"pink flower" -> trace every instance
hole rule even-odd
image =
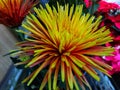
[[[112,56],[108,56],[98,57],[99,56],[93,57],[96,59],[100,61],[103,61],[108,64],[112,66],[113,69],[108,71],[110,75],[114,75],[112,74],[120,72],[120,45],[113,48],[115,48],[115,51],[114,51]],[[107,47],[111,46],[108,42]]]
[[[109,71],[110,74],[114,74],[115,73],[120,72],[120,46],[116,46],[115,49],[114,54],[113,52],[113,56],[106,56],[105,55],[104,60],[113,67],[112,71]]]
[[[88,7],[92,6],[92,0],[84,0],[84,2],[87,8],[90,8]]]

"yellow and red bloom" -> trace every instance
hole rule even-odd
[[[66,83],[66,86],[67,90],[72,90],[74,89],[79,90],[79,83],[82,87],[85,84],[89,86],[85,77],[83,73],[83,71],[85,71],[91,75],[94,78],[99,81],[100,79],[94,69],[95,68],[99,70],[105,74],[109,76],[107,69],[108,70],[112,70],[111,66],[108,65],[103,62],[100,61],[93,58],[92,56],[105,56],[109,55],[113,52],[113,48],[102,46],[106,43],[112,41],[112,37],[108,34],[111,32],[104,27],[98,29],[98,27],[100,23],[101,17],[95,18],[94,16],[90,16],[90,14],[86,14],[86,15],[82,13],[82,5],[72,6],[69,10],[69,5],[61,6],[58,3],[57,8],[57,10],[55,7],[51,8],[47,3],[46,5],[46,9],[41,6],[39,7],[41,8],[34,8],[36,15],[36,17],[33,13],[26,17],[26,21],[24,22],[23,22],[22,26],[27,29],[30,33],[19,30],[19,32],[26,34],[30,37],[30,38],[25,41],[21,42],[17,44],[20,48],[16,54],[16,55],[20,56],[25,54],[32,55],[33,58],[19,63],[17,64],[26,64],[26,68],[37,66],[39,66],[34,72],[23,81],[24,82],[28,81],[28,85],[32,84],[31,83],[36,77],[44,68],[48,67],[48,70],[40,86],[39,90],[43,90],[43,89],[47,82],[48,82],[48,86],[49,90],[56,90],[57,86],[58,75],[62,76],[61,77],[61,81]],[[53,78],[51,78],[52,76],[53,74]]]
[[[35,5],[37,1],[33,0],[0,0],[0,23],[10,27],[14,27],[20,25],[24,18],[28,13],[31,8]]]

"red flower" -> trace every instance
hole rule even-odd
[[[113,16],[109,16],[108,19],[112,21],[117,28],[120,29],[120,13],[119,15]]]
[[[120,8],[118,4],[114,3],[110,3],[105,1],[99,1],[99,6],[98,11],[100,12],[107,13],[111,10],[115,10],[119,8]]]
[[[87,8],[90,8],[88,7],[92,6],[92,1],[90,0],[84,0],[84,2]]]
[[[118,10],[120,10],[120,6],[119,5],[115,3],[111,3],[106,1],[101,0],[100,2],[99,0],[99,5],[97,14],[102,14],[104,16],[101,26],[105,25],[110,28],[112,27],[110,26],[116,26],[119,30],[120,28],[120,14],[117,13]]]
[[[10,27],[19,26],[23,20],[26,15],[27,15],[29,10],[35,5],[37,1],[33,0],[0,0],[0,23]]]

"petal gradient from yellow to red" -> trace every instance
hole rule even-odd
[[[25,32],[21,30],[18,31],[25,34],[27,34],[30,38],[25,41],[19,43],[16,45],[20,46],[17,53],[13,53],[19,56],[27,54],[31,54],[33,58],[30,59],[26,61],[23,61],[17,64],[26,64],[26,68],[30,68],[35,66],[39,66],[38,67],[31,75],[26,78],[23,82],[27,82],[28,80],[28,84],[29,86],[32,82],[37,76],[44,68],[49,67],[40,86],[39,90],[43,90],[48,81],[48,90],[56,90],[56,88],[58,88],[57,80],[58,82],[58,78],[59,74],[62,82],[66,83],[66,90],[79,90],[79,85],[81,86],[83,90],[85,89],[83,84],[86,84],[90,89],[90,87],[84,75],[84,71],[91,75],[93,78],[99,81],[100,79],[97,73],[94,69],[95,68],[99,70],[105,74],[109,76],[107,69],[108,70],[112,70],[111,66],[108,65],[103,62],[97,60],[92,57],[95,56],[105,56],[110,55],[114,51],[113,48],[109,47],[105,47],[104,44],[112,41],[112,37],[110,35],[109,37],[110,31],[104,27],[100,28],[98,28],[98,27],[100,23],[101,17],[95,18],[96,17],[89,15],[91,14],[83,14],[83,7],[82,5],[78,5],[76,6],[72,5],[71,7],[68,5],[62,6],[58,4],[57,5],[57,9],[54,7],[51,8],[47,3],[46,5],[46,9],[41,6],[38,8],[34,8],[34,10],[36,14],[30,14],[30,15],[26,17],[26,21],[22,24],[22,28],[23,27],[29,31],[30,32]]]
[[[36,1],[35,3],[35,0],[0,0],[0,24],[3,24],[7,26],[12,27],[19,26],[24,18],[28,13],[32,7],[36,4],[37,0]]]

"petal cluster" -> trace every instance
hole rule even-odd
[[[112,74],[120,72],[120,46],[116,46],[115,49],[114,54],[113,52],[113,56],[106,56],[104,57],[105,61],[113,67],[112,71],[110,70],[109,72],[112,76]]]
[[[98,10],[99,12],[108,13],[111,11],[109,10],[115,10],[120,9],[120,6],[119,5],[115,3],[109,2],[102,0],[101,1],[100,0],[98,4],[99,4]]]
[[[5,25],[11,27],[19,26],[24,18],[28,13],[29,10],[36,4],[37,0],[36,1],[34,0],[0,0],[0,23]]]
[[[111,42],[113,38],[109,35],[110,31],[105,28],[106,27],[98,28],[98,27],[100,23],[101,17],[96,18],[87,13],[86,15],[82,13],[82,5],[72,6],[67,5],[63,6],[57,4],[57,9],[54,7],[51,8],[47,3],[45,8],[44,9],[41,5],[40,8],[34,8],[34,10],[36,14],[30,14],[30,15],[26,17],[26,21],[24,22],[23,22],[22,26],[30,32],[25,32],[21,30],[18,31],[25,34],[26,34],[30,37],[25,41],[21,42],[17,44],[20,48],[17,53],[15,54],[19,56],[27,54],[32,56],[32,58],[28,60],[18,63],[19,64],[26,64],[26,68],[37,66],[38,66],[38,68],[22,82],[24,82],[28,81],[29,86],[32,82],[42,70],[47,67],[48,69],[44,78],[40,86],[40,90],[43,90],[48,81],[48,86],[49,90],[56,90],[56,89],[58,85],[57,80],[58,82],[58,76],[60,76],[62,82],[65,82],[67,90],[75,90],[80,90],[79,85],[84,89],[84,84],[85,84],[90,88],[88,83],[84,75],[84,71],[91,75],[93,78],[99,81],[100,79],[95,70],[93,69],[95,68],[99,70],[105,74],[109,76],[107,70],[112,70],[111,66],[108,65],[103,62],[99,61],[92,57],[93,56],[105,56],[109,55],[113,52],[113,48],[109,47],[104,47],[103,45],[107,42]]]
[[[98,2],[99,6],[97,12],[97,14],[102,15],[103,15],[104,19],[103,17],[103,23],[102,24],[107,26],[109,28],[114,27],[119,30],[120,28],[120,14],[119,13],[120,9],[120,5],[113,1],[114,2],[110,1],[112,2],[108,2],[107,0],[101,0],[100,2],[99,0],[99,4]]]

